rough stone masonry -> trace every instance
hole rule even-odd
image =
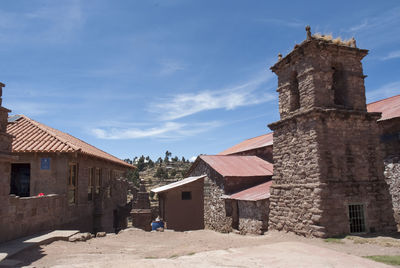
[[[307,26],[307,38],[283,59],[280,55],[278,62],[270,69],[278,76],[278,84],[280,120],[268,126],[274,131],[274,146],[273,150],[274,166],[273,185],[271,189],[269,225],[271,229],[284,230],[307,236],[329,237],[351,233],[380,232],[396,231],[391,197],[383,175],[384,169],[379,143],[379,130],[376,122],[381,113],[368,113],[366,109],[364,78],[361,59],[368,54],[367,50],[356,48],[355,40],[346,43],[339,40],[331,40],[327,38],[312,36]]]

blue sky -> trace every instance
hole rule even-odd
[[[175,156],[190,158],[199,154],[215,154],[243,140],[269,132],[267,124],[278,120],[277,79],[268,68],[276,62],[278,53],[285,55],[297,44],[305,39],[305,25],[310,24],[313,32],[328,33],[347,39],[355,36],[358,47],[370,50],[370,54],[363,60],[368,102],[400,94],[400,1],[191,1],[187,0],[109,1],[95,0],[59,1],[3,1],[0,10],[0,81],[6,84],[3,93],[3,105],[12,110],[12,114],[24,114],[38,121],[71,134],[121,158],[130,158],[144,154],[156,159],[168,150]]]

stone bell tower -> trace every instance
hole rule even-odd
[[[289,231],[306,236],[327,237],[351,233],[384,232],[396,230],[390,194],[383,175],[384,168],[379,145],[379,133],[376,121],[380,118],[380,113],[367,113],[366,108],[364,78],[361,60],[368,54],[367,50],[357,48],[355,40],[343,41],[323,36],[312,35],[307,25],[307,39],[297,46],[286,57],[279,56],[279,60],[271,69],[278,77],[279,106],[280,120],[268,126],[274,131],[274,145],[273,149],[274,165],[273,185],[271,189],[270,204],[270,229]]]

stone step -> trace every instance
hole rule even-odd
[[[18,253],[31,247],[50,243],[57,240],[68,240],[69,237],[78,233],[80,231],[74,230],[54,230],[56,231],[44,232],[30,236],[21,238],[0,244],[0,266],[5,265],[10,261],[5,261],[5,259],[10,257]]]

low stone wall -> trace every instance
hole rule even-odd
[[[395,214],[395,218],[398,225],[398,228],[400,228],[400,156],[391,156],[386,158],[384,162],[385,166],[385,170],[384,174],[385,174],[386,181],[389,185],[389,189],[391,196],[392,194],[393,209]]]
[[[60,228],[62,224],[68,222],[65,205],[66,203],[64,196],[53,194],[40,197],[25,197],[21,198],[16,196],[8,196],[4,197],[1,203],[4,204],[0,209],[0,242],[2,242],[16,238],[51,229]]]
[[[266,200],[252,201],[238,201],[239,219],[239,230],[241,234],[262,234],[268,230],[269,201],[267,198]]]

